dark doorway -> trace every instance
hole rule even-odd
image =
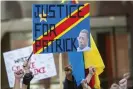
[[[97,33],[97,45],[102,58],[105,65],[105,67],[104,72],[100,75],[101,81],[101,87],[104,89],[108,89],[112,83],[112,77],[113,79],[112,75],[113,77],[112,72],[111,57],[111,52],[110,54],[111,50],[110,52],[111,48],[111,44],[110,43],[111,41],[109,37],[110,37],[110,32],[105,32],[101,33]]]

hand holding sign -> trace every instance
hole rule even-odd
[[[30,82],[33,78],[34,77],[32,72],[30,70],[30,72],[25,74],[23,80],[23,84],[28,85],[30,84]]]
[[[88,84],[89,84],[92,77],[95,73],[95,67],[91,66],[89,68],[89,73],[86,78]]]
[[[25,60],[23,64],[23,68],[25,72],[26,73],[30,73],[30,65],[31,57],[33,53],[34,52],[32,52],[27,60]]]
[[[23,76],[24,72],[23,70],[19,70],[15,72],[14,71],[15,79],[16,79],[20,80]]]
[[[89,74],[94,75],[96,69],[94,68],[96,67],[90,66],[89,69]]]
[[[23,76],[24,73],[23,70],[19,70],[15,72],[14,71],[15,81],[14,88],[12,89],[20,89],[20,81]],[[13,81],[14,81],[14,80],[13,79]]]
[[[29,73],[30,71],[30,66],[27,60],[25,62],[24,60],[23,68],[25,73]]]
[[[24,75],[25,73],[23,80],[23,84],[28,85],[30,84],[30,82],[33,78],[33,74],[30,70],[30,65],[31,57],[33,53],[34,52],[32,52],[27,60],[26,59],[23,65],[23,68],[25,71]]]

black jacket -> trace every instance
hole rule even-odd
[[[73,78],[72,81],[71,81],[66,78],[65,79],[64,84],[64,88],[62,89],[83,89],[81,84],[78,86],[77,87],[76,80],[75,81],[74,77],[71,77]]]

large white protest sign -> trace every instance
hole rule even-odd
[[[30,66],[30,70],[33,72],[34,76],[33,80],[30,82],[35,82],[35,81],[43,79],[54,76],[56,75],[56,71],[53,55],[54,54],[50,53],[48,54],[35,54],[35,55],[33,54],[31,58]],[[15,76],[14,78],[14,72],[20,69],[22,69],[22,66],[24,62],[24,60],[27,60],[32,51],[32,46],[28,46],[30,47],[27,47],[11,51],[7,52],[6,52],[3,54],[4,56],[5,63],[8,79],[10,87],[13,87],[14,85]]]

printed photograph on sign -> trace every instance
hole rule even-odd
[[[31,57],[29,65],[30,63],[30,69],[32,72],[34,76],[34,77],[31,82],[32,83],[33,83],[39,80],[44,79],[55,76],[57,74],[56,71],[54,60],[53,54],[51,53],[47,54],[38,54],[34,55],[34,53]],[[12,87],[14,86],[14,79],[15,81],[14,72],[15,72],[21,69],[23,69],[23,67],[24,61],[28,59],[32,51],[32,46],[28,46],[30,47],[27,47],[11,51],[3,53],[4,57],[4,58],[6,69],[7,74],[8,78],[9,86]]]
[[[48,53],[54,53],[59,52],[57,53],[66,52],[79,52],[86,51],[90,49],[90,4],[88,3],[84,3],[86,4],[33,4],[32,7],[32,24],[33,42],[33,51],[35,54]]]
[[[77,51],[86,51],[90,49],[89,44],[88,46],[89,42],[89,34],[88,30],[84,29],[82,30],[81,30],[78,37],[77,36],[78,42],[78,46]]]

